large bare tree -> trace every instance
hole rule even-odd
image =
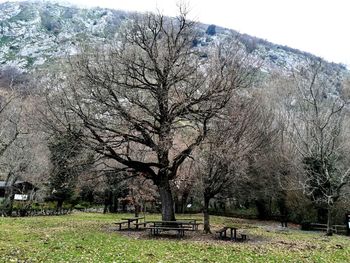
[[[234,38],[212,45],[205,53],[192,45],[196,35],[196,24],[188,19],[186,12],[181,11],[177,18],[167,18],[160,14],[135,15],[122,31],[114,44],[84,48],[80,54],[70,60],[70,65],[61,83],[56,83],[56,90],[62,90],[60,98],[55,97],[52,93],[48,96],[49,108],[53,117],[66,127],[74,127],[82,133],[82,142],[104,157],[115,160],[126,168],[142,174],[153,181],[159,190],[162,206],[162,220],[175,220],[173,199],[170,183],[176,176],[179,167],[206,136],[210,119],[224,107],[235,89],[246,87],[251,84],[257,68],[249,57]],[[147,159],[139,160],[134,149],[143,150]]]
[[[12,208],[13,196],[12,192],[13,190],[13,186],[27,168],[29,159],[25,149],[26,140],[23,135],[22,115],[23,105],[22,106],[23,101],[20,95],[16,92],[12,90],[8,90],[6,91],[0,87],[1,94],[0,97],[0,172],[0,178],[4,180],[6,185],[5,198],[1,209],[3,214],[11,214]]]
[[[226,112],[226,116],[222,115],[213,125],[204,143],[199,148],[197,157],[198,161],[197,166],[202,180],[204,205],[203,209],[204,219],[204,231],[209,234],[210,230],[209,205],[210,200],[220,194],[223,194],[235,186],[239,176],[244,174],[249,161],[254,159],[254,155],[261,153],[271,145],[275,138],[278,131],[276,127],[273,128],[273,114],[254,98],[244,98],[240,97],[235,99]]]
[[[330,72],[322,62],[318,61],[311,61],[293,73],[292,83],[296,92],[292,93],[286,113],[287,118],[285,134],[297,151],[302,169],[300,171],[298,181],[306,195],[313,201],[317,208],[321,208],[326,209],[328,214],[327,221],[327,234],[332,236],[332,214],[334,206],[344,193],[345,186],[349,184],[350,180],[350,169],[348,164],[349,148],[347,136],[349,130],[348,105],[348,98],[343,96],[341,74],[338,72]]]

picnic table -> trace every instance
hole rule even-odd
[[[135,222],[135,228],[138,229],[139,225],[139,220],[144,219],[144,217],[132,217],[128,218],[123,218],[120,220],[124,220],[126,221],[117,222],[113,223],[119,225],[119,230],[121,230],[121,226],[124,224],[127,224],[128,226],[129,231],[131,228],[131,223],[134,222]]]
[[[198,226],[202,223],[198,223],[198,221],[201,221],[201,219],[187,218],[188,219],[184,218],[186,219],[181,218],[180,220],[183,221],[188,221],[188,224],[191,225],[192,225],[193,230],[198,230]]]
[[[151,235],[157,235],[164,231],[176,231],[178,236],[179,237],[183,237],[185,233],[185,231],[191,231],[195,230],[192,223],[188,221],[148,221],[147,223],[151,225],[151,226],[146,227],[146,229],[149,229]]]
[[[236,242],[237,238],[237,229],[236,227],[232,227],[228,226],[229,227],[224,227],[221,229],[216,231],[216,233],[219,233],[219,238],[222,239],[227,239],[227,230],[230,230],[230,237],[228,237],[232,240],[235,240]]]
[[[219,233],[219,238],[225,240],[230,239],[228,240],[237,241],[243,241],[247,239],[247,235],[242,233],[241,232],[239,239],[237,236],[237,230],[239,230],[235,227],[226,226],[221,229],[216,231],[216,233]],[[229,230],[230,235],[228,238],[227,234],[227,230]]]
[[[136,229],[138,229],[138,226],[139,220],[144,219],[144,217],[133,217],[129,218],[122,218],[122,220],[127,220],[128,224],[128,228],[129,230],[132,222],[136,222]]]

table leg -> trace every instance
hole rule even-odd
[[[238,230],[234,229],[234,239],[236,242],[237,238],[237,231]]]
[[[128,230],[130,230],[130,222],[132,221],[128,220]]]

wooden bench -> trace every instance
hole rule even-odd
[[[198,225],[199,227],[200,223],[198,223],[184,222],[180,225],[184,228],[186,228],[190,231],[194,231],[198,230]]]
[[[202,223],[188,223],[192,226],[193,230],[198,230],[199,229],[199,225],[202,225]]]
[[[168,227],[158,226],[154,226],[152,227],[147,227],[144,229],[149,229],[151,235],[158,235],[163,231],[177,231],[177,236],[180,237],[184,237],[185,231],[191,231],[191,229],[180,227]]]
[[[226,235],[227,227],[222,227],[224,228],[214,231],[219,234],[220,239],[222,239],[226,238],[227,234]]]
[[[144,217],[133,217],[129,218],[121,218],[121,220],[126,220],[128,223],[128,229],[131,229],[131,223],[134,223],[136,227],[136,229],[138,229],[138,225],[136,224],[138,224],[140,220],[144,219]]]
[[[314,223],[307,223],[303,225],[302,226],[302,230],[317,231],[327,231],[327,226],[326,224]],[[347,226],[345,225],[332,225],[332,230],[334,233],[341,234],[347,234]]]
[[[136,227],[137,230],[139,227],[140,226],[146,227],[148,225],[146,224],[150,224],[147,222],[142,222],[138,223],[134,223],[134,224]]]
[[[319,231],[327,231],[327,226],[326,224],[312,223],[311,222],[310,226],[312,230]],[[337,229],[333,224],[332,229],[332,231],[335,233],[337,233]]]
[[[119,231],[120,231],[123,224],[128,224],[128,221],[122,221],[120,222],[114,222],[114,224],[119,225]]]
[[[247,235],[245,234],[240,234],[241,238],[239,240],[243,241],[247,239]]]
[[[185,233],[185,231],[195,231],[196,229],[196,225],[194,225],[194,222],[184,221],[148,221],[147,223],[151,224],[148,228],[147,226],[146,229],[150,229],[150,234],[153,235],[157,235],[161,232],[166,231],[176,231],[179,237],[183,237]]]
[[[220,229],[215,231],[215,232],[219,234],[219,239],[225,240],[240,241],[246,240],[247,236],[246,234],[240,234],[240,238],[237,237],[237,231],[238,229],[236,227],[226,226]],[[227,232],[229,229],[229,236],[227,236]]]
[[[193,229],[194,230],[198,230],[199,225],[201,225],[204,223],[200,223],[196,222],[201,220],[196,219],[186,218],[188,219],[178,219],[181,221],[189,221],[186,223],[185,224],[191,225]]]

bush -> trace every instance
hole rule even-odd
[[[216,26],[214,25],[209,25],[206,31],[206,35],[207,34],[211,36],[215,35],[216,33]]]
[[[310,231],[311,229],[311,222],[309,221],[304,221],[302,222],[301,223],[301,230]]]
[[[91,206],[89,202],[81,202],[74,206],[74,209],[80,210],[84,210],[90,207]]]
[[[311,201],[303,195],[303,193],[299,191],[291,191],[287,192],[287,198],[286,203],[289,214],[288,216],[291,221],[298,223],[307,222],[305,221],[316,222],[317,220],[317,211],[314,207]]]

